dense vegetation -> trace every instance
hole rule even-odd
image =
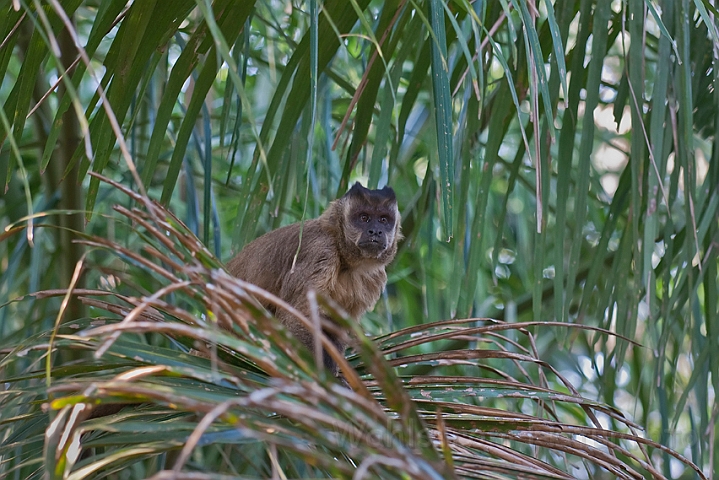
[[[425,478],[709,478],[719,470],[716,391],[719,386],[719,150],[718,146],[719,14],[710,0],[502,0],[324,0],[248,1],[0,0],[0,174],[5,189],[0,201],[0,475],[9,478],[261,478],[330,477]],[[344,368],[349,390],[315,366],[314,360],[251,299],[263,293],[226,275],[221,263],[263,231],[314,216],[357,179],[372,188],[390,184],[398,194],[404,238],[383,298],[360,326],[351,324],[321,298],[316,300],[360,339]]]

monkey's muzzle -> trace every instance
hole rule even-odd
[[[385,237],[374,236],[370,238],[362,241],[358,243],[358,246],[364,251],[369,253],[378,254],[384,251],[387,247],[387,243]]]

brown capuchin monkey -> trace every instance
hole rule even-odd
[[[230,274],[258,286],[279,297],[311,319],[307,292],[313,290],[320,296],[332,299],[356,320],[375,305],[385,286],[387,279],[385,268],[396,255],[398,242],[402,237],[400,230],[400,216],[394,191],[388,187],[378,190],[367,189],[358,182],[342,197],[332,202],[319,218],[306,221],[303,228],[300,249],[297,253],[300,237],[300,223],[292,224],[267,233],[250,243],[226,265]],[[314,336],[299,320],[289,313],[266,304],[267,308],[312,352],[314,347]],[[337,376],[337,367],[325,350],[323,357],[324,365]],[[346,345],[335,335],[325,332],[342,353]],[[293,268],[294,257],[298,253],[297,258]]]

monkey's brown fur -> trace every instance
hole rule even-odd
[[[292,265],[300,239],[300,224],[296,223],[270,232],[250,243],[227,264],[228,271],[234,276],[254,284],[281,298],[310,318],[307,292],[312,289],[320,296],[331,298],[356,320],[374,306],[385,286],[387,278],[385,268],[395,256],[398,242],[402,237],[400,230],[400,217],[394,193],[389,187],[379,190],[368,190],[357,182],[344,196],[334,201],[319,218],[306,221],[302,231],[301,245],[294,269]],[[313,350],[314,337],[295,317],[281,310],[276,311],[265,304],[304,345]],[[325,352],[325,365],[336,373],[336,367]],[[329,337],[342,351],[345,345],[337,338]]]

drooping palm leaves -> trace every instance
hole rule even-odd
[[[679,455],[636,434],[641,429],[612,408],[582,397],[554,368],[537,358],[536,347],[524,348],[515,335],[532,337],[525,325],[478,319],[438,322],[401,330],[372,342],[361,335],[355,367],[365,377],[363,382],[346,362],[342,362],[349,389],[330,377],[258,304],[251,295],[270,295],[231,277],[187,228],[165,209],[123,189],[138,202],[134,208],[117,208],[142,240],[137,251],[99,237],[82,240],[91,250],[87,262],[103,251],[121,259],[114,289],[69,292],[101,315],[64,323],[57,331],[21,341],[0,365],[6,371],[18,363],[30,362],[24,374],[6,380],[9,386],[2,399],[6,437],[0,452],[7,474],[33,478],[49,472],[51,478],[77,478],[135,468],[138,475],[201,472],[204,479],[216,474],[265,476],[281,470],[283,475],[347,477],[367,475],[384,478],[502,477],[575,478],[604,468],[619,478],[635,478],[643,472],[660,476],[651,461],[651,450],[657,449],[689,463]],[[145,275],[155,287],[151,292],[127,294],[123,282]],[[93,352],[80,361],[62,365],[47,359],[74,349]],[[450,339],[478,343],[471,349],[445,349],[440,344]],[[395,375],[426,365],[436,365],[431,375]],[[566,386],[561,391],[548,387],[546,376],[554,377]],[[603,428],[600,417],[620,426],[618,430]],[[44,297],[63,294],[53,291],[38,294]],[[278,308],[291,308],[277,298]]]

